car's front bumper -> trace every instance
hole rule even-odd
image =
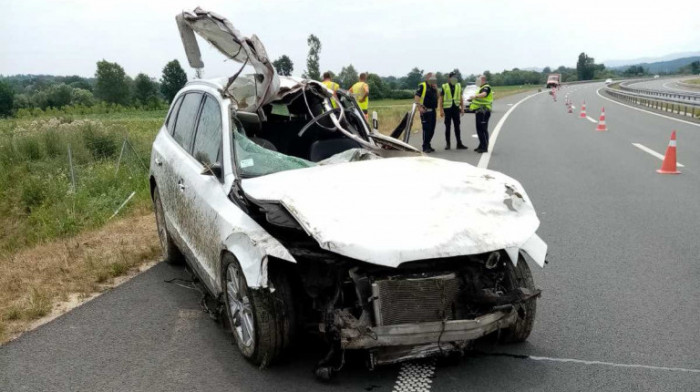
[[[517,320],[517,313],[514,309],[509,311],[498,311],[481,316],[474,319],[462,320],[435,321],[431,322],[393,325],[370,327],[363,331],[358,328],[341,328],[341,345],[343,349],[369,349],[381,347],[408,346],[416,346],[440,342],[444,343],[474,340],[500,329],[509,327]]]

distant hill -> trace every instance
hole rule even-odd
[[[700,61],[700,55],[697,56],[687,57],[666,61],[652,62],[645,62],[614,67],[607,67],[616,70],[623,71],[633,65],[636,66],[640,66],[652,73],[672,73],[676,72],[681,68],[695,61]]]
[[[683,58],[690,57],[700,56],[700,51],[696,51],[692,52],[686,52],[674,53],[662,56],[652,57],[646,57],[634,59],[620,60],[608,60],[601,62],[608,68],[614,68],[618,69],[624,66],[636,65],[644,63],[651,63],[669,61]]]

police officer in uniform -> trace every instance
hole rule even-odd
[[[359,81],[354,84],[349,90],[356,100],[360,108],[367,118],[368,112],[369,96],[369,87],[366,81],[367,79],[367,73],[361,73],[359,76]]]
[[[455,136],[457,149],[468,149],[463,144],[461,139],[460,122],[460,117],[464,112],[464,108],[461,84],[457,81],[456,72],[451,72],[448,77],[448,83],[443,84],[438,103],[438,107],[440,111],[440,116],[445,118],[445,135],[446,145],[445,150],[451,149],[450,134],[450,129],[453,122],[454,124]]]
[[[332,75],[329,70],[323,74],[323,79],[322,84],[332,91],[333,93],[333,98],[331,99],[331,103],[333,108],[337,108],[337,104],[338,100],[337,93],[339,87],[338,83],[333,82],[331,77]]]
[[[435,151],[431,146],[431,141],[434,134],[436,123],[436,110],[438,102],[437,77],[432,73],[428,73],[425,77],[425,81],[419,84],[414,97],[415,103],[419,105],[420,114],[423,131],[423,141],[422,150],[426,153],[431,153]]]
[[[476,126],[477,135],[479,139],[479,146],[475,151],[479,153],[484,153],[488,151],[489,142],[488,123],[491,113],[493,98],[493,92],[484,75],[480,75],[476,80],[476,84],[479,88],[479,92],[470,98],[471,102],[470,106],[470,110],[475,112]]]

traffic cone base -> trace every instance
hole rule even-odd
[[[677,170],[676,149],[676,131],[673,131],[664,158],[661,168],[657,170],[657,173],[664,174],[681,174],[681,172]]]

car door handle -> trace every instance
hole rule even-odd
[[[182,180],[180,180],[177,185],[178,185],[178,187],[180,191],[184,191],[187,187],[184,184]]]
[[[161,159],[158,158],[160,157],[155,157],[154,162],[157,166],[162,166],[163,163]]]

